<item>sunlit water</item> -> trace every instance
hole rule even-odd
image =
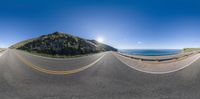
[[[133,55],[148,56],[160,56],[171,55],[180,53],[182,51],[179,49],[129,49],[127,50],[120,50],[121,54],[122,53]]]

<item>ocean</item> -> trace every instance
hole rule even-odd
[[[160,56],[171,55],[180,53],[182,50],[180,49],[128,49],[126,50],[119,50],[119,52],[126,54],[133,55],[148,56]]]

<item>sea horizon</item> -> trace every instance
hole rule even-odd
[[[148,56],[161,56],[172,55],[177,54],[182,52],[182,49],[126,49],[124,50],[119,50],[119,52],[126,54],[133,55]]]

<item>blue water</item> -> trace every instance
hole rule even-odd
[[[180,53],[182,51],[179,49],[134,49],[132,50],[120,50],[120,52],[127,54],[133,55],[148,56],[160,56],[171,55]]]

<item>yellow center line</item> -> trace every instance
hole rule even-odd
[[[99,58],[93,62],[87,65],[77,69],[69,70],[59,70],[61,71],[55,70],[51,70],[42,68],[39,66],[35,65],[30,62],[29,62],[25,59],[15,52],[14,52],[19,59],[25,64],[29,67],[38,71],[49,74],[61,75],[65,75],[77,73],[82,71],[90,67],[91,67],[99,61],[106,55],[104,54]]]

